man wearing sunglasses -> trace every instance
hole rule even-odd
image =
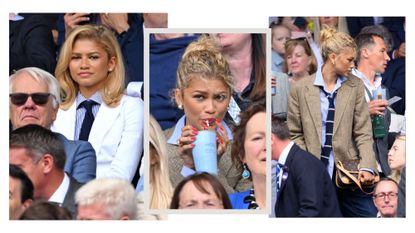
[[[55,77],[43,70],[33,67],[27,67],[19,70],[14,74],[9,77],[10,119],[13,129],[19,128],[29,124],[37,124],[49,130],[56,117],[59,108],[60,98],[60,89],[59,84]],[[59,139],[64,146],[66,157],[66,161],[64,169],[66,173],[81,183],[85,183],[96,177],[96,155],[94,150],[89,142],[81,141],[73,141],[60,134],[56,133]]]

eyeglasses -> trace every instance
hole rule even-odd
[[[48,93],[42,93],[38,92],[40,93],[33,93],[29,94],[25,93],[12,93],[9,95],[12,103],[17,106],[20,106],[25,104],[29,97],[31,97],[33,102],[37,105],[43,105],[47,103],[48,101],[48,97],[52,94]]]
[[[394,200],[397,198],[398,194],[398,193],[391,192],[387,193],[382,192],[374,195],[373,195],[375,199],[380,200],[382,199],[383,201],[386,196],[389,198],[387,199]]]

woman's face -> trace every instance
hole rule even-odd
[[[291,72],[294,77],[302,77],[308,74],[309,66],[311,63],[311,56],[307,55],[305,50],[303,46],[299,45],[296,45],[293,50],[291,54],[287,54],[287,61],[288,71]]]
[[[355,67],[354,63],[356,52],[354,49],[350,48],[346,48],[340,53],[334,57],[334,68],[337,75],[344,76],[348,76],[353,68]]]
[[[278,26],[272,29],[272,49],[276,52],[281,55],[285,54],[285,45],[286,41],[290,39],[291,35],[291,33],[286,27],[280,26]]]
[[[229,86],[219,79],[207,79],[193,76],[195,77],[190,78],[189,85],[181,91],[176,88],[176,100],[178,105],[182,104],[186,117],[186,125],[191,125],[199,129],[203,129],[203,122],[209,119],[214,118],[223,119],[227,111],[227,109],[231,96]]]
[[[405,167],[406,159],[406,154],[405,141],[400,139],[396,139],[393,145],[388,154],[388,163],[391,169],[394,170],[399,170]]]
[[[254,176],[256,174],[266,176],[266,112],[258,112],[250,118],[246,126],[246,132],[245,139],[244,143],[245,157],[243,162],[246,163],[249,169]]]
[[[72,78],[79,86],[81,93],[86,97],[93,94],[97,91],[103,88],[106,81],[109,72],[113,71],[116,61],[115,57],[109,58],[107,52],[98,44],[95,41],[87,39],[80,39],[75,42],[72,51],[71,59],[69,65],[70,73]]]
[[[194,185],[193,181],[188,181],[183,187],[179,195],[179,209],[224,209],[223,203],[216,195],[211,185],[207,181],[203,182],[203,186],[208,193],[203,193]]]

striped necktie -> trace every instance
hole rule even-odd
[[[321,88],[321,89],[325,94],[326,95],[329,102],[329,106],[326,121],[326,126],[325,143],[322,147],[321,160],[327,168],[330,154],[332,150],[332,143],[333,129],[334,123],[335,109],[334,100],[336,96],[337,92],[337,91],[334,92],[332,96]]]

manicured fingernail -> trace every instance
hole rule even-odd
[[[197,140],[196,139],[196,137],[192,136],[191,139],[193,141]]]
[[[192,130],[192,134],[193,136],[198,135],[198,131]]]
[[[190,145],[192,149],[193,148],[195,147],[195,144],[192,144]]]

